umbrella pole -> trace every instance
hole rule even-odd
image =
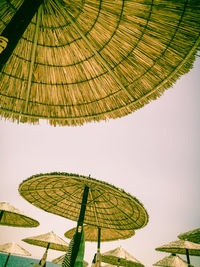
[[[47,257],[48,250],[50,245],[50,243],[48,243],[47,247],[43,256],[39,263],[41,266],[45,266],[46,261]]]
[[[190,260],[189,255],[189,251],[190,250],[186,249],[186,254],[188,266],[190,266]]]
[[[3,215],[3,212],[5,211],[1,210],[0,215],[0,223]]]
[[[100,249],[101,235],[101,229],[102,228],[98,227],[98,241],[97,252],[100,253]]]
[[[8,261],[10,256],[10,253],[9,253],[5,263],[4,267],[6,267]]]

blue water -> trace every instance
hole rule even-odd
[[[36,262],[38,265],[39,261],[40,260],[30,258],[22,257],[12,255],[11,254],[7,263],[6,267],[33,267],[33,266]],[[0,253],[0,267],[2,267],[4,266],[8,255]],[[50,262],[47,262],[46,267],[56,267],[61,266]]]

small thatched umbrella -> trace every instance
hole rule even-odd
[[[53,260],[51,261],[56,264],[61,265],[65,257],[65,253],[64,255],[62,255],[57,258]],[[88,265],[89,264],[85,261],[83,261],[83,267],[87,267]]]
[[[40,261],[41,266],[44,266],[45,263],[47,258],[48,249],[50,249],[62,251],[67,251],[68,247],[68,243],[66,242],[55,234],[53,231],[40,235],[27,238],[21,240],[32,245],[34,245],[47,248],[41,260]]]
[[[117,266],[142,267],[144,267],[145,266],[141,263],[124,249],[122,247],[118,247],[118,248],[109,251],[102,254],[101,255],[101,261],[107,263]]]
[[[179,235],[178,234],[178,238],[196,243],[200,243],[200,228],[197,229],[183,233]]]
[[[178,241],[173,241],[160,247],[156,248],[157,251],[167,252],[172,253],[179,254],[183,254],[187,256],[187,260],[189,266],[190,264],[190,260],[189,255],[194,256],[200,256],[200,244],[197,244],[192,242],[181,240],[176,240]]]
[[[8,243],[0,245],[0,252],[7,253],[8,255],[8,257],[7,258],[4,266],[6,266],[8,262],[9,258],[11,254],[23,256],[31,256],[31,254],[26,250],[22,247],[16,243],[14,242],[10,242],[12,243]]]
[[[12,226],[17,227],[37,227],[39,224],[39,222],[29,217],[21,211],[14,207],[8,203],[4,202],[1,202],[0,205],[0,225]]]
[[[175,254],[171,254],[171,255],[166,257],[159,261],[153,264],[153,266],[157,266],[172,267],[188,267],[188,263]]]
[[[139,229],[145,226],[148,221],[148,215],[142,204],[134,197],[128,194],[121,189],[115,187],[107,183],[88,177],[65,173],[48,173],[34,176],[31,177],[20,184],[19,189],[21,196],[34,205],[49,212],[77,221],[77,225],[73,249],[77,250],[71,255],[76,255],[80,244],[83,223],[90,224],[102,228],[107,228],[121,230]]]
[[[35,123],[44,118],[54,125],[80,125],[86,122],[103,120],[124,116],[142,107],[151,101],[157,98],[181,76],[191,70],[200,42],[200,5],[199,1],[175,0],[146,1],[136,0],[116,1],[76,0],[72,1],[62,0],[8,0],[1,0],[0,5],[0,32],[7,46],[0,55],[0,112],[3,117],[23,122]]]

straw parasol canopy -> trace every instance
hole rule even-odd
[[[88,177],[65,173],[47,173],[33,176],[21,183],[19,187],[19,192],[21,196],[34,205],[48,212],[68,218],[75,221],[78,221],[80,210],[82,207],[82,196],[86,187],[88,188],[87,205],[85,204],[84,224],[89,224],[103,228],[119,229],[124,230],[130,230],[142,228],[148,223],[148,215],[142,204],[134,197],[120,189],[113,186],[107,183]]]
[[[187,262],[182,259],[178,256],[174,254],[170,254],[172,255],[166,257],[152,265],[154,266],[158,266],[173,267],[188,267],[188,266]]]
[[[121,247],[117,247],[116,249],[112,250],[109,251],[102,254],[101,255],[101,261],[107,263],[117,266],[124,266],[143,267],[145,266],[141,263],[124,249]]]
[[[12,243],[1,244],[0,247],[0,251],[4,253],[17,255],[24,256],[31,256],[31,254],[21,246],[18,244],[14,242],[10,242]]]
[[[114,240],[125,239],[132,237],[135,233],[135,231],[133,230],[120,230],[104,228],[101,228],[101,242],[114,241]],[[91,225],[84,225],[84,233],[85,241],[95,242],[98,241],[98,227]],[[77,228],[73,228],[69,230],[64,234],[66,238],[70,239],[74,236],[76,229]]]
[[[197,229],[183,233],[179,235],[178,234],[178,238],[189,241],[196,243],[200,243],[200,228]]]
[[[0,112],[2,117],[23,122],[36,123],[41,119],[47,119],[51,125],[81,125],[86,122],[103,120],[125,116],[157,98],[181,76],[190,70],[200,47],[200,19],[200,1],[176,0],[119,1],[73,0],[1,0],[0,5],[0,35],[5,44],[0,55]]]
[[[67,251],[68,247],[68,243],[66,242],[58,236],[52,231],[45,234],[40,235],[27,238],[21,240],[29,244],[38,246],[47,248],[49,244],[49,249],[57,250],[62,251]]]
[[[12,226],[19,227],[37,227],[39,224],[39,222],[29,217],[25,214],[19,210],[8,203],[4,202],[1,202],[0,205],[0,225]]]
[[[62,255],[57,258],[53,260],[51,261],[56,264],[61,265],[66,255],[64,255],[66,254]],[[85,261],[83,261],[83,267],[87,267],[88,265],[89,264]]]

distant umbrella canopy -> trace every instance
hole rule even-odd
[[[0,55],[0,110],[1,116],[22,122],[36,123],[41,119],[47,119],[51,125],[81,125],[86,122],[103,120],[125,116],[160,96],[168,88],[182,75],[191,69],[197,52],[200,47],[200,2],[185,0],[149,0],[143,1],[121,0],[117,1],[75,0],[0,0],[0,29],[3,51]]]
[[[174,267],[188,267],[188,263],[182,259],[178,256],[174,254],[170,254],[172,255],[166,257],[161,260],[160,260],[154,264],[153,265],[153,266],[157,266]]]
[[[57,258],[51,261],[53,262],[53,263],[61,265],[66,255],[64,255],[66,254],[62,255]],[[83,267],[87,267],[88,265],[89,264],[85,261],[83,261]]]
[[[1,202],[0,205],[0,225],[3,225],[17,227],[37,227],[39,224],[39,222],[31,218],[30,217],[8,203],[4,202]]]
[[[134,197],[120,189],[107,183],[88,177],[75,174],[61,173],[49,173],[45,174],[41,174],[33,176],[21,183],[19,187],[19,192],[21,196],[34,205],[48,212],[68,218],[75,221],[78,221],[82,200],[83,192],[86,186],[89,188],[87,203],[85,213],[84,223],[89,224],[103,228],[119,229],[123,230],[138,229],[144,227],[148,221],[148,213],[140,202]]]
[[[5,253],[17,255],[24,256],[31,256],[31,254],[21,246],[18,244],[14,242],[10,242],[12,243],[1,244],[0,247],[0,252],[4,252]]]
[[[179,235],[178,234],[178,238],[196,243],[200,243],[200,228],[193,230],[183,233]]]

